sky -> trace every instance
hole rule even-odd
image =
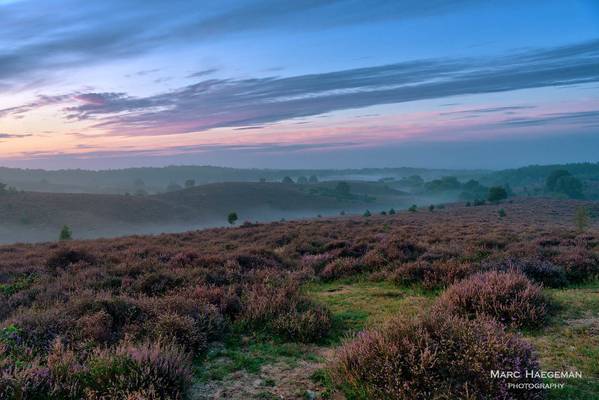
[[[361,168],[365,167],[506,168],[534,164],[599,161],[599,1],[593,0],[427,0],[247,0],[243,1],[141,0],[0,0],[0,165],[27,168],[73,168],[96,169],[173,165],[209,165],[269,168]]]

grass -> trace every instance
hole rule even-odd
[[[538,352],[543,370],[574,370],[582,372],[584,379],[567,379],[565,389],[549,391],[549,399],[567,399],[588,400],[595,399],[599,388],[599,331],[599,282],[562,289],[547,289],[548,294],[556,301],[559,307],[546,328],[525,333],[526,338],[532,342]],[[415,288],[398,287],[388,282],[381,282],[343,280],[334,282],[309,284],[305,289],[311,297],[327,305],[332,311],[335,323],[332,344],[336,344],[346,334],[381,324],[389,317],[398,313],[408,316],[413,316],[426,310],[434,301],[438,293]],[[334,391],[334,386],[323,369],[312,378],[324,385],[328,391]]]
[[[206,355],[195,362],[195,374],[198,381],[205,382],[212,380],[222,380],[234,372],[243,371],[254,374],[258,374],[264,365],[282,361],[293,367],[299,360],[320,361],[319,357],[312,351],[310,346],[297,343],[287,343],[263,337],[247,338],[230,335],[222,345],[212,348]],[[266,385],[271,386],[275,383],[266,381]]]
[[[533,343],[540,357],[542,367],[546,370],[553,370],[580,371],[583,375],[583,379],[569,379],[564,382],[567,386],[562,390],[554,390],[549,393],[549,399],[576,399],[587,400],[596,399],[599,391],[599,280],[585,285],[563,289],[553,289],[547,290],[560,306],[546,329],[533,333],[527,333],[526,337]]]
[[[428,291],[415,287],[399,287],[389,282],[384,281],[376,282],[365,280],[341,280],[327,283],[313,283],[306,286],[305,290],[308,295],[318,301],[327,305],[333,314],[333,331],[331,338],[333,343],[338,342],[344,334],[358,331],[368,327],[380,324],[389,317],[398,313],[412,316],[429,307],[437,293],[433,291]]]
[[[533,343],[538,352],[543,370],[573,370],[582,372],[584,379],[570,379],[563,381],[566,385],[563,389],[549,391],[549,400],[565,399],[592,400],[599,391],[599,321],[599,281],[593,283],[562,289],[545,289],[559,306],[546,328],[533,331],[525,331],[524,336]],[[339,281],[310,283],[304,287],[304,292],[313,299],[328,306],[333,315],[333,330],[326,345],[334,348],[346,335],[380,324],[393,315],[414,316],[428,309],[440,292],[424,290],[418,287],[399,287],[390,282],[361,279],[344,279]],[[282,361],[293,367],[299,360],[322,361],[309,346],[293,343],[287,343],[263,337],[245,338],[230,336],[222,346],[211,350],[203,359],[196,361],[196,376],[199,381],[222,380],[234,372],[241,371],[257,374],[264,365]],[[311,378],[324,387],[323,398],[329,398],[336,389],[326,369],[319,369]],[[275,382],[265,382],[266,386],[273,386]],[[264,392],[265,397],[271,394]]]

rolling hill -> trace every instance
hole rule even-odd
[[[266,221],[287,218],[313,217],[318,214],[333,215],[342,211],[363,210],[373,201],[373,197],[350,196],[346,197],[337,197],[310,191],[311,185],[299,185],[272,183],[229,182],[209,184],[156,195],[142,196],[103,194],[18,192],[0,194],[0,242],[37,241],[55,240],[60,229],[65,224],[71,227],[78,238],[89,238],[129,234],[170,232],[195,229],[226,224],[226,215],[233,211],[237,212],[241,221]],[[379,183],[359,184],[359,192],[378,191]]]

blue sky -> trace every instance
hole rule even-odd
[[[311,167],[420,166],[466,168],[499,168],[537,163],[599,161],[599,135],[599,3],[595,1],[484,1],[476,0],[386,1],[318,0],[276,1],[150,1],[0,0],[0,165],[51,168],[99,168],[178,164],[209,164],[242,167]]]

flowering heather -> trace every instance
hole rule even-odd
[[[75,357],[68,364],[85,371],[98,351],[121,355],[123,346],[142,346],[160,343],[158,350],[172,355],[175,348],[187,356],[210,349],[214,342],[241,325],[248,336],[262,333],[293,341],[317,341],[326,336],[331,325],[330,312],[304,296],[301,285],[310,281],[368,276],[428,288],[446,287],[480,272],[505,269],[503,259],[532,279],[547,284],[559,281],[563,270],[569,283],[584,281],[597,275],[599,255],[599,235],[592,228],[581,234],[569,225],[576,203],[534,199],[502,205],[510,217],[500,221],[493,206],[469,207],[450,205],[433,213],[399,213],[391,216],[374,215],[369,218],[353,217],[270,223],[155,236],[135,236],[103,240],[0,246],[0,375],[4,382],[21,382],[19,387],[47,392],[49,385],[68,392],[84,386],[82,382],[55,381],[48,362],[58,340]],[[487,301],[511,296],[522,288],[528,297],[504,304],[505,312],[518,317],[515,323],[536,324],[542,322],[544,309],[533,284],[499,286],[499,292],[489,292],[481,308],[469,302],[465,310],[468,315],[487,310]],[[150,397],[160,389],[131,389],[130,398]],[[179,392],[184,393],[187,374],[183,376]],[[512,317],[498,316],[509,323]],[[527,298],[532,302],[522,307]]]
[[[493,271],[485,273],[478,274],[457,283],[448,288],[437,300],[435,308],[453,314],[469,318],[474,318],[481,315],[495,319],[511,327],[529,327],[533,328],[541,326],[546,321],[549,305],[549,301],[542,292],[541,287],[531,282],[522,274],[515,272],[502,272]]]
[[[491,370],[518,371],[524,376],[524,370],[538,369],[538,361],[529,344],[513,334],[506,333],[500,324],[488,319],[466,320],[437,312],[415,320],[392,319],[386,326],[380,329],[362,332],[344,344],[337,352],[337,357],[331,368],[338,383],[348,388],[359,399],[415,400],[442,399],[483,399],[487,400],[522,399],[543,399],[542,393],[533,391],[520,391],[508,388],[508,383],[517,381],[508,378],[499,379],[491,377]],[[525,382],[533,383],[537,380],[531,378]]]

